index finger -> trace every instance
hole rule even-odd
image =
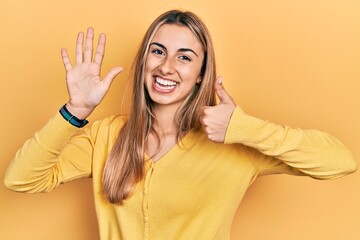
[[[84,33],[83,32],[79,32],[77,37],[76,46],[76,64],[81,64],[83,61],[83,37]]]
[[[94,59],[94,63],[99,64],[97,65],[101,66],[103,60],[105,49],[106,39],[106,35],[103,33],[101,33],[99,37],[97,49],[96,54]]]
[[[64,48],[62,48],[61,51],[62,58],[64,66],[66,70],[67,71],[71,70],[72,67],[68,56],[67,50]]]

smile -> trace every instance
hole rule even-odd
[[[163,79],[157,76],[156,75],[155,80],[154,89],[159,92],[165,93],[169,93],[176,89],[176,86],[179,84],[175,81]]]

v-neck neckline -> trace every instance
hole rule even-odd
[[[144,151],[144,160],[147,161],[151,161],[152,166],[153,165],[157,165],[162,163],[167,158],[171,155],[175,154],[178,151],[184,149],[182,148],[187,148],[191,146],[193,142],[194,143],[195,143],[194,138],[196,135],[196,130],[192,129],[191,129],[167,151],[156,161],[152,161],[154,160]]]

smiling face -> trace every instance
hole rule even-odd
[[[163,105],[178,107],[191,92],[195,85],[201,81],[200,75],[204,56],[204,51],[201,44],[196,37],[188,27],[175,24],[164,24],[158,29],[150,43],[148,54],[145,65],[145,86],[153,102],[155,107]]]

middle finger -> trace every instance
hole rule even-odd
[[[89,63],[92,61],[93,43],[94,32],[93,28],[89,27],[87,30],[85,45],[84,62]]]

